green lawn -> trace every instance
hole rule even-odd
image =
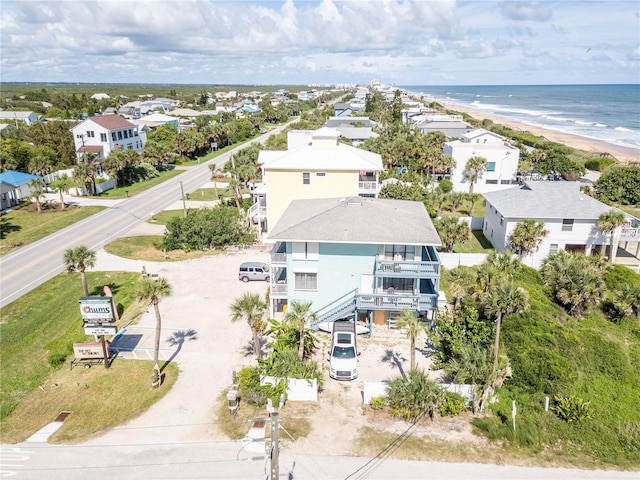
[[[62,211],[48,207],[40,213],[36,212],[34,207],[30,205],[0,215],[0,255],[4,255],[20,247],[34,242],[71,225],[104,209],[102,206],[69,206]]]
[[[636,217],[636,218],[640,218],[640,206],[635,207],[633,206],[619,206],[620,209]]]
[[[161,183],[182,173],[184,170],[168,170],[159,172],[159,176],[142,182],[105,191],[104,193],[100,194],[99,198],[116,199],[126,198],[128,196],[132,196],[148,189]]]
[[[117,239],[104,247],[107,252],[122,257],[136,260],[153,261],[179,261],[204,257],[222,253],[222,251],[213,250],[207,251],[194,251],[186,252],[183,250],[174,250],[166,251],[162,249],[161,244],[163,237],[159,236],[134,236],[132,237],[124,237]]]
[[[155,213],[153,217],[148,219],[147,222],[153,224],[157,224],[166,225],[168,221],[172,218],[176,216],[183,216],[184,214],[183,209],[179,210],[165,210],[161,212]]]
[[[83,295],[79,273],[58,275],[0,310],[2,321],[0,325],[0,377],[2,381],[0,392],[0,419],[4,418],[31,392],[46,381],[47,377],[55,373],[59,365],[72,355],[72,343],[85,342],[92,338],[85,335],[78,309],[78,299]],[[113,272],[94,272],[88,271],[87,278],[91,295],[103,295],[103,285],[110,285],[122,322],[130,321],[139,311],[133,299],[134,284],[141,275],[135,273]]]
[[[470,238],[468,241],[462,244],[456,243],[453,249],[455,253],[491,253],[494,249],[490,242],[486,238],[481,230],[472,230]]]

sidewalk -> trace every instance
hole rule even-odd
[[[63,196],[64,202],[68,205],[97,206],[104,206],[111,207],[117,205],[127,199],[105,199],[98,197],[89,197],[68,195],[64,194]],[[44,200],[48,202],[60,202],[60,195],[57,193],[46,193],[44,196]]]

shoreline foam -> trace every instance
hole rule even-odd
[[[597,153],[606,153],[611,155],[619,161],[629,163],[640,164],[640,150],[632,147],[627,147],[595,139],[530,125],[496,115],[479,112],[459,104],[447,102],[447,110],[453,110],[465,113],[478,120],[488,119],[494,123],[503,125],[516,131],[528,132],[534,135],[542,137],[550,141],[563,144],[570,147],[580,150]]]

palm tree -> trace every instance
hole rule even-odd
[[[533,219],[527,219],[517,223],[507,240],[510,245],[512,251],[522,257],[529,255],[538,250],[543,238],[549,233],[544,227],[544,222],[539,222]]]
[[[224,174],[223,174],[221,169],[219,169],[217,165],[213,164],[212,163],[209,167],[211,171],[211,180],[213,181],[214,187],[215,196],[216,200],[219,200],[218,188],[217,187],[217,182],[220,178],[224,178]]]
[[[65,206],[63,194],[65,192],[72,186],[72,182],[70,178],[66,175],[62,175],[55,180],[56,181],[51,182],[49,186],[58,192],[60,197],[60,210],[64,210]]]
[[[260,295],[247,292],[235,300],[230,306],[232,315],[230,320],[235,321],[245,318],[251,330],[254,344],[254,353],[258,359],[262,358],[260,334],[262,327],[261,323],[264,315],[267,309],[267,304],[261,299]]]
[[[485,312],[490,315],[495,315],[496,319],[496,330],[494,344],[494,370],[497,366],[498,362],[498,353],[502,318],[514,313],[522,313],[529,308],[529,297],[527,292],[510,281],[509,283],[501,284],[493,288],[490,295],[486,298],[485,305]]]
[[[407,332],[407,336],[410,340],[410,369],[415,370],[415,345],[416,337],[423,331],[425,331],[425,327],[421,322],[419,316],[418,318],[412,310],[404,309],[397,321],[398,328],[406,328]]]
[[[470,237],[470,229],[468,223],[464,222],[460,222],[458,217],[442,217],[434,221],[435,226],[438,233],[447,252],[452,252],[455,243],[466,242]]]
[[[610,252],[609,259],[612,263],[614,256],[614,248],[617,248],[617,245],[614,245],[614,234],[618,227],[625,225],[626,221],[624,213],[618,210],[611,210],[601,214],[598,219],[598,227],[604,235],[609,234],[610,236]],[[605,255],[606,244],[603,242],[600,247],[600,254]]]
[[[487,256],[486,262],[505,274],[510,278],[521,266],[520,260],[510,252],[501,252],[493,251]]]
[[[299,358],[304,361],[305,333],[305,327],[307,323],[317,320],[317,316],[316,313],[311,311],[312,301],[299,301],[293,300],[288,306],[284,319],[286,321],[292,322],[296,323],[299,329]]]
[[[640,321],[640,285],[636,284],[628,284],[624,285],[614,292],[614,298],[613,302],[615,307],[625,316],[631,316],[635,312],[636,316]]]
[[[454,298],[454,310],[457,310],[463,297],[468,290],[468,286],[473,280],[470,272],[463,267],[458,267],[446,272],[446,277],[449,291]]]
[[[158,362],[161,332],[161,317],[158,304],[161,299],[171,294],[171,287],[166,278],[162,277],[155,279],[146,277],[139,280],[135,294],[136,299],[146,303],[152,303],[156,319],[155,340],[154,345],[152,387],[158,387],[161,383],[161,374]]]
[[[90,250],[84,246],[78,246],[78,247],[66,250],[64,254],[64,261],[67,268],[67,271],[71,273],[77,271],[80,273],[84,295],[86,298],[89,294],[85,271],[87,267],[91,268],[95,265],[96,255],[95,251]]]
[[[470,182],[469,191],[470,194],[473,194],[473,189],[474,185],[478,180],[481,173],[487,169],[488,163],[487,159],[483,157],[477,156],[472,156],[467,162],[464,169],[463,173],[463,177]]]
[[[37,212],[41,214],[42,208],[41,204],[40,199],[44,197],[44,193],[43,184],[42,180],[35,178],[28,182],[28,186],[31,193],[31,197],[35,200]]]
[[[599,263],[597,259],[576,253],[568,253],[564,250],[550,255],[544,260],[540,269],[544,285],[551,288],[557,300],[567,309],[569,314],[577,318],[581,317],[588,303],[593,302],[601,298],[605,289],[605,285],[603,277],[607,266]]]

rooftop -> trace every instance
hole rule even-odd
[[[591,220],[598,219],[601,213],[609,211],[611,207],[580,191],[580,182],[552,181],[531,181],[522,186],[483,194],[488,203],[494,206],[501,215],[508,218],[559,219],[574,219]]]
[[[424,205],[420,202],[387,199],[356,197],[341,198],[293,200],[267,238],[273,241],[308,241],[330,243],[371,244],[429,245],[440,246],[441,241]]]

